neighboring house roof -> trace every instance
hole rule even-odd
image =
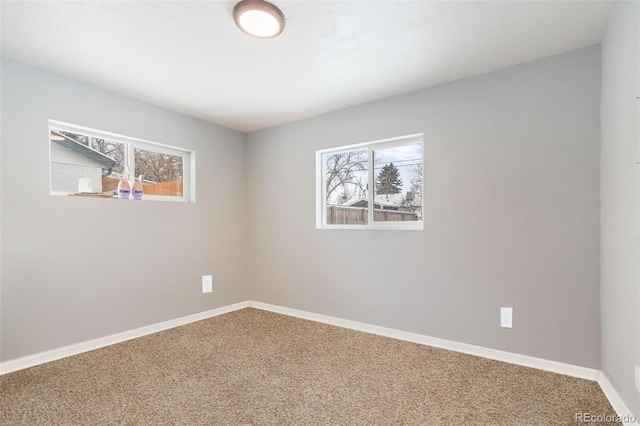
[[[343,206],[350,207],[368,207],[368,200],[363,198],[360,199],[357,199],[348,201],[347,203],[343,204]],[[378,209],[397,210],[399,207],[399,205],[390,203],[380,202],[376,199],[374,203],[374,208]]]
[[[111,168],[116,165],[116,160],[104,154],[70,138],[62,134],[52,130],[51,133],[59,138],[63,138],[60,140],[51,138],[51,140],[66,148],[85,156],[101,164],[106,168]]]
[[[375,202],[388,205],[399,206],[401,205],[402,201],[406,194],[402,193],[398,193],[394,194],[381,194],[375,195]]]
[[[391,209],[398,209],[401,205],[402,201],[406,194],[400,193],[395,194],[381,194],[375,195],[374,203],[376,208]],[[361,197],[356,197],[358,198],[353,198],[343,204],[344,206],[361,207],[366,207],[368,204],[368,199]]]

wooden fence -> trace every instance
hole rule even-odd
[[[172,181],[160,183],[143,183],[143,193],[149,195],[158,195],[183,197],[183,182],[181,181]],[[117,191],[117,187],[119,180],[105,177],[102,177],[102,192],[113,192]]]
[[[143,188],[144,194],[151,195],[155,195],[174,196],[183,197],[183,181],[179,180],[180,181],[172,181],[153,184],[147,184],[143,183]]]
[[[327,224],[368,224],[368,209],[359,207],[333,206],[327,206]],[[411,212],[396,211],[390,210],[374,209],[374,221],[417,221],[418,217],[417,213]]]

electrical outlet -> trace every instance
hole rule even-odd
[[[512,328],[512,318],[513,308],[511,307],[501,307],[500,314],[500,323],[501,327],[506,328]]]
[[[635,369],[635,385],[637,389],[638,392],[640,392],[640,366],[636,364]]]
[[[202,276],[202,293],[212,293],[212,276],[210,275],[204,275],[206,276]]]

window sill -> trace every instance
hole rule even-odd
[[[423,231],[424,227],[422,223],[418,224],[404,224],[400,223],[398,224],[386,224],[364,225],[324,225],[316,226],[316,230],[348,230],[371,231]]]
[[[115,199],[116,197],[115,196],[110,194],[92,193],[70,193],[65,195],[70,196],[86,198],[98,198],[111,199]],[[51,194],[54,195],[63,195],[65,194]]]
[[[65,196],[79,198],[91,198],[98,199],[117,200],[121,200],[116,195],[97,193],[74,193],[58,192],[52,191],[49,195],[56,196]],[[129,199],[121,199],[123,200],[132,201],[153,201],[155,202],[160,201],[184,203],[195,202],[183,198],[171,196],[145,195],[141,200]]]

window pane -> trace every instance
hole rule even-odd
[[[125,164],[125,144],[107,139],[94,137],[66,131],[51,129],[50,139],[51,147],[51,190],[70,193],[85,192],[105,193],[112,192],[116,188]]]
[[[183,177],[184,173],[183,162],[183,157],[160,152],[141,149],[134,149],[134,171],[136,179],[142,175],[143,190],[145,195],[155,195],[183,197]]]
[[[374,150],[373,154],[374,160],[374,173],[375,177],[374,188],[374,221],[385,222],[412,221],[422,221],[422,143],[407,145]]]
[[[367,149],[335,153],[323,154],[322,158],[325,174],[324,180],[325,186],[325,194],[326,224],[368,224],[368,158]]]

